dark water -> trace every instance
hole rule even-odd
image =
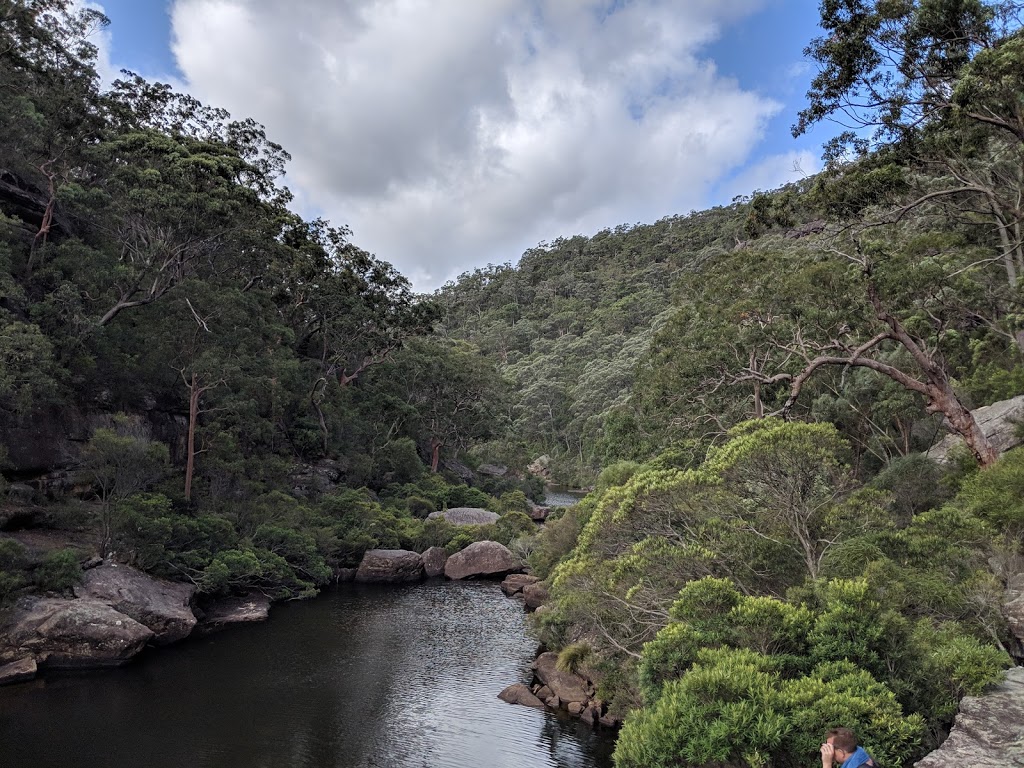
[[[409,588],[342,587],[315,600],[275,607],[269,623],[238,628],[149,653],[125,668],[84,674],[50,674],[34,682],[0,689],[0,765],[4,768],[91,767],[116,768],[283,768],[288,766],[346,768],[530,768],[542,766],[608,768],[612,739],[573,720],[502,702],[495,697],[509,683],[524,681],[536,646],[527,634],[521,603],[505,597],[495,584],[429,583]]]

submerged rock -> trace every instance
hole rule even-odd
[[[471,544],[463,550],[450,556],[445,565],[444,576],[456,580],[480,577],[495,577],[504,576],[511,572],[521,570],[523,564],[503,544],[491,541],[484,541]]]
[[[370,550],[365,553],[356,574],[355,581],[362,583],[405,583],[418,582],[424,578],[424,569],[422,559],[418,553],[404,550],[379,550]]]
[[[262,622],[268,620],[271,601],[268,597],[262,594],[254,593],[245,596],[228,598],[218,601],[207,607],[204,616],[197,629],[198,633],[204,635],[223,629],[234,624]]]
[[[498,696],[498,698],[508,703],[538,708],[544,708],[545,704],[536,696],[530,691],[529,687],[522,683],[518,683],[505,688]]]
[[[977,768],[1003,768],[1007,766],[1022,765],[1021,748],[1024,743],[1024,668],[1018,667],[1008,671],[1005,681],[990,692],[981,696],[964,698],[949,737],[941,746],[916,764],[916,768],[952,768],[962,766]]]
[[[107,563],[86,571],[81,584],[75,587],[76,597],[95,599],[134,619],[154,632],[154,643],[161,645],[176,642],[188,636],[196,625],[197,619],[189,606],[196,591],[196,586],[159,580],[129,566]]]
[[[81,668],[115,666],[125,663],[138,653],[155,636],[152,630],[101,601],[92,599],[26,598],[19,602],[8,622],[0,631],[0,663],[31,656],[41,666],[56,668]]]

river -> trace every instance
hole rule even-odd
[[[127,667],[86,673],[50,673],[33,682],[0,689],[0,767],[151,768],[385,768],[609,768],[612,737],[564,716],[503,703],[495,697],[506,685],[525,680],[537,645],[529,636],[521,603],[504,596],[495,583],[428,582],[418,586],[395,588],[344,585],[310,601],[274,606],[269,623],[235,628],[146,653]]]

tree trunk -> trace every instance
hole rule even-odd
[[[440,451],[443,445],[441,441],[436,438],[432,438],[431,443],[432,455],[430,468],[432,473],[437,473],[439,464]]]
[[[189,404],[189,411],[187,445],[187,456],[184,494],[186,502],[191,500],[191,489],[194,471],[195,449],[195,433],[199,409],[199,401],[202,390],[199,386],[197,375],[193,373],[191,378]]]
[[[929,411],[942,413],[954,431],[959,434],[982,468],[990,466],[998,460],[999,456],[982,430],[973,415],[953,392],[952,387],[947,385],[941,389],[934,387],[928,407]]]

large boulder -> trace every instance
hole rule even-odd
[[[535,611],[549,601],[549,593],[545,586],[541,583],[535,583],[524,586],[523,593],[526,607],[530,610]]]
[[[455,580],[484,577],[503,577],[511,572],[521,570],[523,563],[501,543],[490,541],[483,541],[471,544],[463,550],[450,556],[445,565],[445,577]]]
[[[528,585],[537,583],[540,579],[536,576],[527,574],[515,573],[507,576],[501,584],[502,591],[509,597],[522,593],[523,589]]]
[[[25,598],[17,604],[7,623],[0,630],[0,664],[30,656],[40,665],[53,668],[82,668],[116,666],[125,663],[138,653],[155,636],[152,630],[101,601],[92,599]]]
[[[505,688],[498,696],[498,698],[508,703],[538,708],[544,709],[545,705],[538,697],[533,694],[528,686],[522,683],[518,683]]]
[[[378,550],[368,550],[364,555],[356,574],[355,581],[362,583],[405,583],[418,582],[424,578],[424,569],[422,559],[418,553],[404,550]]]
[[[950,736],[941,746],[916,764],[916,768],[951,768],[962,766],[977,768],[1002,768],[1013,765],[1021,765],[1021,746],[1024,742],[1024,668],[1016,667],[1009,671],[1004,682],[985,695],[963,699]]]
[[[424,551],[421,556],[425,574],[428,578],[433,578],[443,576],[444,570],[448,555],[444,548],[440,547],[431,547]]]
[[[585,703],[591,698],[587,681],[573,674],[561,671],[556,667],[558,654],[550,651],[539,655],[533,663],[532,667],[537,678],[543,685],[548,687],[552,692],[562,703],[575,702]]]
[[[261,593],[252,593],[244,596],[222,599],[208,606],[196,631],[203,636],[235,624],[261,622],[268,620],[270,607],[270,599]]]
[[[1024,395],[1016,397],[973,410],[972,413],[979,426],[994,448],[1001,454],[1021,444],[1021,438],[1017,436],[1016,424],[1024,418]],[[964,444],[962,438],[956,434],[949,434],[925,453],[928,457],[940,463],[945,463],[948,459],[948,453],[956,446]]]
[[[102,602],[146,626],[154,632],[154,642],[160,646],[178,641],[188,636],[196,625],[197,620],[190,606],[196,590],[196,586],[159,580],[129,566],[107,563],[85,572],[81,583],[74,590],[77,597],[94,599]]]
[[[501,517],[497,514],[482,508],[464,507],[458,507],[450,509],[433,512],[428,515],[427,519],[436,519],[440,518],[454,525],[480,525],[496,523]]]

